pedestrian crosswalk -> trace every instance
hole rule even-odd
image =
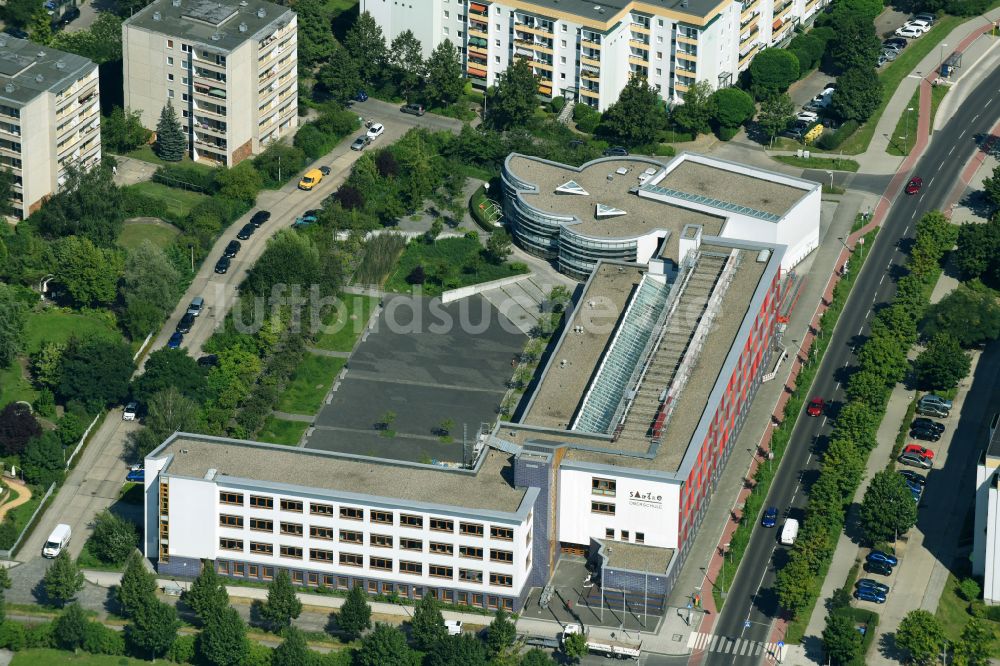
[[[761,657],[778,655],[778,644],[774,642],[765,642],[698,632],[692,632],[689,637],[688,648],[696,652],[703,651],[746,657]]]

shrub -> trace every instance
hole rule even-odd
[[[832,150],[837,148],[858,129],[859,125],[857,121],[853,120],[848,120],[841,125],[836,131],[824,133],[817,143],[818,147],[825,150]]]
[[[54,634],[54,622],[51,621],[35,625],[30,625],[25,631],[26,647],[31,648],[49,648],[54,647],[55,643]]]
[[[27,642],[25,629],[23,625],[17,622],[8,620],[0,624],[0,647],[15,651],[15,652],[25,648]]]
[[[578,130],[588,133],[594,133],[601,120],[601,114],[595,109],[585,104],[580,103],[575,106],[573,116],[575,122]]]
[[[208,194],[213,194],[218,190],[215,179],[216,171],[187,164],[168,164],[158,168],[153,176],[153,181],[172,187],[196,191]]]
[[[718,138],[723,141],[728,141],[735,137],[741,129],[740,127],[727,127],[719,126],[717,133]]]
[[[125,651],[125,645],[122,633],[105,626],[99,622],[93,621],[88,623],[84,634],[83,649],[92,654],[115,655],[123,655]]]
[[[346,110],[335,110],[325,112],[315,120],[301,126],[294,137],[293,145],[298,148],[310,159],[315,160],[329,152],[340,140],[358,127],[358,120],[356,114]]]
[[[183,635],[177,637],[166,654],[166,658],[176,663],[186,664],[194,662],[195,654],[195,647],[196,635]]]
[[[550,103],[550,108],[552,112],[557,114],[561,112],[564,108],[566,104],[566,97],[559,96],[552,99]]]
[[[168,218],[168,208],[165,202],[161,199],[155,198],[128,187],[121,188],[123,209],[127,217],[151,217]]]

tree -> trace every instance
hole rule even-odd
[[[298,54],[303,70],[310,70],[329,59],[334,49],[339,46],[332,32],[331,20],[329,11],[321,0],[294,0],[290,5],[298,15],[298,20],[301,24],[298,29]]]
[[[0,10],[0,15],[8,26],[23,28],[27,25],[37,11],[42,8],[42,0],[8,0]]]
[[[422,45],[410,29],[406,29],[393,39],[389,51],[389,58],[395,82],[405,98],[409,99],[410,93],[414,91],[424,78],[425,68],[422,52]]]
[[[76,651],[83,645],[89,622],[79,604],[74,603],[66,607],[55,622],[53,629],[53,635],[58,645],[64,649]]]
[[[887,389],[884,377],[879,373],[863,369],[851,375],[847,387],[847,395],[850,400],[860,402],[871,408],[876,408],[881,405],[885,397]]]
[[[486,245],[486,252],[492,263],[499,264],[503,262],[512,252],[512,241],[510,235],[503,229],[497,229],[491,233]]]
[[[356,654],[355,663],[359,666],[414,666],[420,660],[407,645],[405,636],[399,628],[388,624],[378,623],[372,632],[363,639],[361,645]]]
[[[145,428],[130,434],[131,453],[134,459],[139,460],[165,441],[168,436],[177,431],[187,432],[196,431],[199,423],[199,407],[194,401],[182,395],[176,387],[170,387],[156,393],[150,398],[146,408]]]
[[[756,99],[763,99],[775,94],[786,91],[790,85],[798,79],[800,71],[800,65],[795,54],[787,50],[779,48],[766,48],[756,55],[750,65],[751,89]]]
[[[822,633],[823,647],[828,658],[835,664],[849,664],[862,655],[863,639],[850,616],[839,613],[833,613],[826,618],[826,625]]]
[[[904,534],[917,523],[917,507],[904,477],[892,470],[884,470],[875,474],[865,493],[861,506],[859,515],[861,526],[869,543],[876,543],[895,539],[900,534]]]
[[[944,390],[954,388],[960,380],[968,376],[971,366],[971,358],[961,347],[958,340],[952,335],[945,333],[938,333],[932,337],[926,349],[919,354],[914,365],[915,372],[920,388],[928,390]]]
[[[198,401],[205,400],[207,386],[206,373],[185,350],[164,348],[151,353],[146,362],[144,373],[137,378],[133,385],[132,394],[139,402],[148,403],[153,395],[174,387],[182,396]]]
[[[65,466],[65,461],[62,444],[56,432],[45,432],[42,436],[29,441],[21,458],[21,467],[26,481],[45,487],[51,484],[62,480]]]
[[[102,119],[101,128],[101,135],[102,145],[112,152],[121,153],[127,153],[147,143],[151,133],[143,126],[141,118],[142,111],[115,106],[107,118]]]
[[[961,580],[958,586],[958,591],[961,597],[967,601],[972,602],[978,600],[982,592],[982,590],[978,582],[972,578],[966,578]]]
[[[850,69],[838,78],[838,86],[831,95],[830,110],[843,120],[854,120],[860,123],[866,122],[880,105],[883,97],[883,86],[872,65]]]
[[[944,334],[954,337],[963,347],[970,347],[977,344],[997,339],[1000,335],[1000,306],[990,290],[974,289],[968,284],[962,284],[937,303],[930,306],[926,313],[924,324],[924,333],[932,338],[937,335]]]
[[[249,206],[253,206],[258,192],[263,186],[262,176],[255,170],[252,160],[245,160],[234,167],[227,169],[223,168],[216,172],[215,179],[218,186],[220,195],[242,202]]]
[[[441,641],[449,635],[437,600],[428,595],[423,597],[416,607],[411,622],[411,638],[419,649],[426,651],[430,651]]]
[[[683,104],[674,108],[671,117],[674,123],[684,130],[696,134],[702,134],[711,131],[710,123],[712,116],[712,109],[709,102],[712,92],[711,85],[706,81],[699,81],[683,94]]]
[[[82,588],[84,583],[84,576],[70,556],[67,549],[63,549],[48,568],[43,578],[43,586],[46,596],[58,605],[62,606],[73,599]]]
[[[494,657],[505,654],[508,648],[513,644],[516,637],[516,627],[506,612],[502,610],[498,610],[492,622],[488,627],[485,642],[490,655]]]
[[[59,192],[53,195],[41,209],[31,215],[30,220],[43,238],[52,239],[73,235],[88,238],[96,247],[116,249],[125,216],[124,200],[120,189],[114,182],[111,168],[103,164],[85,171],[71,164],[66,167],[65,181]],[[101,12],[102,17],[108,14]]]
[[[71,338],[62,357],[60,376],[56,392],[64,401],[77,400],[97,408],[112,404],[120,404],[128,393],[128,383],[135,367],[131,350],[124,342],[106,339],[97,335],[84,338]]]
[[[460,55],[459,50],[446,38],[432,52],[426,63],[426,77],[423,96],[429,106],[435,106],[446,107],[458,101],[463,93],[464,81]]]
[[[828,68],[832,73],[843,74],[855,69],[870,69],[874,67],[881,49],[881,43],[875,31],[872,17],[856,12],[843,15],[838,22],[836,32],[827,47],[829,63]]]
[[[544,651],[536,647],[531,649],[522,656],[519,666],[556,666],[556,662]]]
[[[488,658],[486,649],[482,642],[474,636],[466,634],[447,636],[435,644],[432,651],[428,652],[427,657],[424,661],[424,666],[487,666]]]
[[[917,338],[917,323],[911,312],[901,304],[896,303],[879,311],[871,326],[871,335],[875,337],[890,338],[895,339],[902,347],[909,348]]]
[[[866,405],[858,402],[849,402],[841,408],[834,423],[835,438],[843,438],[867,449],[874,448],[869,444],[874,440],[877,430],[879,420]]]
[[[747,93],[739,88],[731,87],[718,89],[710,96],[709,104],[712,110],[713,119],[720,129],[720,137],[725,138],[726,131],[734,133],[738,128],[753,117],[756,110],[753,98]]]
[[[776,576],[775,587],[779,603],[786,610],[794,617],[810,604],[813,598],[813,590],[814,586],[813,573],[807,560],[803,557],[797,557],[793,555],[785,566],[779,570]]]
[[[953,255],[953,259],[965,278],[981,278],[988,272],[998,273],[994,270],[989,272],[990,267],[997,265],[1000,252],[1000,217],[994,216],[987,224],[975,223],[965,223],[960,227],[957,242],[957,247]]]
[[[569,663],[574,664],[579,663],[588,653],[587,640],[585,635],[581,631],[576,633],[570,634],[564,636],[563,651]]]
[[[14,188],[17,178],[10,168],[6,167],[0,167],[0,215],[7,216],[15,216],[16,210],[13,204]]]
[[[44,8],[39,8],[32,16],[29,24],[27,27],[29,34],[29,39],[38,44],[45,45],[49,45],[53,37],[51,18],[48,13]]]
[[[407,283],[411,285],[418,285],[423,284],[426,280],[426,274],[422,265],[416,265],[413,269],[405,278]]]
[[[345,34],[343,46],[356,63],[365,63],[365,67],[361,68],[361,74],[366,84],[372,84],[381,73],[387,62],[387,50],[385,38],[381,28],[369,12],[363,11],[355,21],[351,28]]]
[[[126,254],[123,278],[119,290],[125,303],[125,308],[122,319],[123,325],[132,339],[139,339],[158,328],[167,314],[176,303],[178,296],[180,277],[178,272],[162,249],[145,239],[139,246],[129,249]]]
[[[906,355],[906,348],[900,345],[898,340],[892,337],[872,335],[864,344],[858,354],[859,365],[866,371],[874,372],[884,377],[885,383],[890,385],[901,381],[904,377],[908,368],[908,361]]]
[[[990,662],[993,650],[993,645],[995,641],[995,634],[989,625],[982,619],[973,617],[965,626],[955,647],[956,663],[963,664],[967,666],[987,666]]]
[[[356,584],[349,592],[337,615],[337,625],[352,640],[358,637],[365,631],[371,627],[371,609],[368,603],[366,594],[361,585]]]
[[[618,100],[604,112],[601,125],[602,129],[617,140],[629,147],[649,145],[654,142],[658,131],[665,125],[664,106],[658,92],[641,76],[633,74],[619,95]]]
[[[501,73],[495,85],[487,90],[486,115],[484,122],[487,126],[502,131],[517,127],[524,127],[528,125],[537,106],[538,79],[534,74],[527,60],[515,59],[514,63]]]
[[[260,605],[261,616],[269,623],[271,627],[280,631],[289,626],[292,620],[299,617],[302,609],[302,602],[298,599],[287,570],[281,569],[268,587],[267,601]]]
[[[99,65],[122,59],[122,19],[111,12],[100,11],[88,30],[63,31],[57,32],[52,41],[52,46],[90,59]]]
[[[23,340],[26,315],[26,306],[18,300],[13,290],[7,285],[0,283],[0,367],[8,367],[23,347]]]
[[[144,558],[137,550],[133,550],[128,559],[120,584],[116,590],[116,597],[123,610],[125,617],[132,617],[140,607],[156,599],[155,594],[157,586],[155,576],[146,568]]]
[[[229,597],[222,580],[217,574],[211,561],[203,561],[201,571],[188,590],[183,593],[182,600],[195,614],[204,626],[211,618],[219,616],[225,609],[229,608]]]
[[[198,637],[196,650],[202,659],[212,666],[244,666],[247,662],[250,649],[246,624],[235,609],[227,605],[205,619],[205,625]]]
[[[310,285],[319,283],[323,274],[323,265],[318,248],[310,237],[290,229],[278,231],[269,241],[263,253],[249,272],[241,289],[245,292],[261,296],[274,298],[274,288],[278,285]]]
[[[176,639],[178,630],[181,624],[175,608],[156,599],[152,598],[141,604],[133,613],[131,623],[127,625],[125,631],[128,642],[139,651],[145,652],[154,659],[165,654]]]
[[[91,547],[97,557],[108,564],[119,564],[125,561],[135,550],[138,543],[138,534],[134,524],[104,509],[95,519],[94,530],[91,542]]]
[[[13,455],[20,454],[25,448],[29,441],[40,436],[42,432],[41,426],[32,414],[30,406],[20,403],[12,402],[5,406],[0,413],[0,447],[5,455]]]
[[[897,646],[909,652],[911,659],[918,664],[925,665],[935,662],[945,638],[944,633],[940,623],[935,616],[926,610],[919,609],[911,611],[902,619],[896,632],[895,641]]]
[[[294,626],[289,626],[282,631],[283,641],[273,652],[270,666],[301,666],[310,662],[310,653],[304,633]]]
[[[76,304],[83,307],[87,306],[111,304],[116,298],[118,282],[124,272],[124,258],[122,253],[116,249],[98,247],[89,239],[85,237],[70,236],[58,240],[53,247],[56,262],[55,277]]]
[[[984,178],[983,183],[983,191],[989,203],[994,207],[1000,207],[1000,164],[994,167],[991,176]]]
[[[169,99],[161,111],[156,130],[156,141],[154,145],[154,151],[159,158],[169,162],[177,162],[182,160],[187,148],[187,140],[184,134],[171,101]]]

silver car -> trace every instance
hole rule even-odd
[[[923,469],[931,469],[933,466],[933,460],[914,452],[902,453],[897,460],[902,464],[920,468]]]
[[[937,405],[946,410],[950,410],[953,405],[952,401],[933,394],[928,394],[921,397],[919,401],[920,405],[931,405],[929,404]]]

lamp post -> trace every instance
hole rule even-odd
[[[723,588],[720,592],[723,597],[727,596],[726,583],[726,563],[729,557],[731,542],[726,542],[728,543],[723,544],[724,549],[724,556],[722,566],[722,581],[723,583],[722,588]]]
[[[939,67],[938,71],[940,75],[943,68],[944,61],[943,54],[943,49],[948,46],[947,44],[942,42],[939,46]]]
[[[913,107],[907,107],[907,113],[905,127],[906,133],[904,143],[904,154],[908,154],[909,150],[908,142],[909,128],[909,120],[910,114],[913,110]]]
[[[828,170],[827,173],[830,177],[830,187],[831,191],[833,190],[834,186],[834,173],[832,170]]]

